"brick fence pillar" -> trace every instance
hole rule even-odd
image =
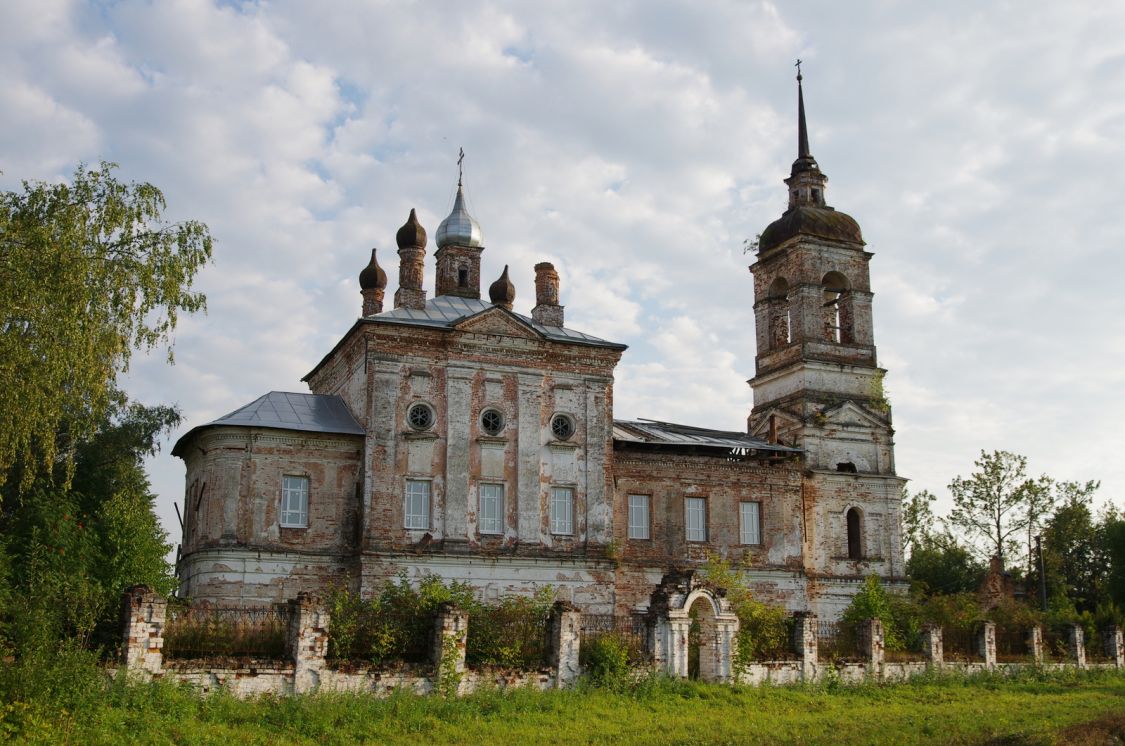
[[[563,601],[556,601],[551,610],[550,621],[550,664],[555,672],[555,688],[568,688],[576,683],[580,675],[581,613],[570,603]]]
[[[1043,660],[1044,654],[1042,627],[1038,625],[1033,625],[1028,629],[1027,638],[1027,643],[1028,651],[1036,664],[1041,664]]]
[[[1121,628],[1117,626],[1111,625],[1102,631],[1104,655],[1119,668],[1125,667],[1125,645],[1123,645],[1123,633]]]
[[[123,593],[122,602],[123,659],[126,671],[138,673],[145,678],[162,674],[163,631],[167,614],[167,600],[145,585],[137,585],[129,588]]]
[[[868,668],[868,675],[877,678],[881,678],[885,655],[884,638],[884,632],[881,620],[872,617],[860,623],[858,632],[859,632],[860,653],[864,656],[865,662]]]
[[[812,682],[816,677],[818,658],[817,615],[813,612],[796,612],[794,616],[793,635],[793,646],[796,653],[801,662],[802,678],[803,682]]]
[[[943,629],[940,625],[934,624],[925,624],[922,629],[922,643],[923,653],[928,663],[933,666],[938,667],[942,666],[944,661],[943,654]]]
[[[1082,626],[1078,624],[1070,624],[1068,630],[1068,647],[1070,657],[1077,667],[1082,668],[1086,666],[1084,631]]]
[[[986,667],[990,669],[995,668],[997,661],[996,638],[996,630],[995,623],[991,621],[984,621],[978,630],[976,638],[976,645],[978,654],[982,657]]]
[[[293,689],[295,694],[314,691],[319,687],[321,676],[326,666],[326,658],[328,646],[329,614],[317,598],[306,592],[302,592],[288,602],[289,616],[288,643],[289,653],[294,663]]]
[[[467,634],[469,621],[468,614],[451,601],[440,603],[435,619],[432,654],[437,686],[442,686],[444,677],[452,677],[455,682],[443,682],[455,692],[460,691],[460,678],[466,669]]]

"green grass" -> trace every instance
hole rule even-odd
[[[931,678],[898,685],[738,688],[654,679],[625,692],[588,687],[564,692],[488,691],[457,700],[397,694],[387,699],[348,695],[321,695],[241,701],[222,694],[205,697],[169,684],[112,684],[98,692],[72,693],[67,701],[45,695],[22,701],[6,698],[0,706],[0,738],[33,743],[150,743],[231,744],[442,743],[647,743],[769,743],[850,744],[973,743],[1038,744],[1082,742],[1083,728],[1073,726],[1102,719],[1101,727],[1125,737],[1125,674],[1076,672],[1058,675],[1028,674],[1019,677]]]

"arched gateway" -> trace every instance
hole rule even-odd
[[[726,682],[731,679],[734,645],[739,626],[738,618],[731,610],[723,589],[714,588],[697,578],[693,572],[674,572],[665,575],[651,599],[650,612],[654,661],[657,667],[674,676],[685,678],[692,672],[690,664],[693,644],[698,645],[698,678],[703,681]],[[692,634],[693,622],[698,623],[698,636]]]

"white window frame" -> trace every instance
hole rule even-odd
[[[550,533],[556,535],[574,535],[574,523],[575,491],[573,487],[552,487],[550,503]]]
[[[304,475],[283,475],[282,480],[279,519],[280,526],[284,528],[307,528],[308,522],[309,477]]]
[[[480,483],[479,488],[478,530],[482,534],[502,534],[504,530],[504,511],[505,485],[494,483]]]
[[[707,541],[707,500],[703,497],[685,497],[684,503],[685,513],[685,535],[686,541],[695,543]]]
[[[628,538],[632,540],[649,540],[651,536],[651,496],[646,494],[629,494],[628,499]]]
[[[760,545],[762,541],[761,520],[761,503],[757,501],[741,501],[739,507],[739,521],[740,543],[744,545]]]
[[[404,489],[404,528],[411,530],[426,530],[430,529],[431,499],[432,493],[430,480],[413,479],[406,479]]]

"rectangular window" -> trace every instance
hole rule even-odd
[[[299,476],[283,476],[280,523],[281,527],[305,528],[308,524],[308,493],[309,481],[307,477]]]
[[[650,495],[628,495],[629,507],[628,538],[646,540],[650,538]]]
[[[404,527],[408,529],[416,529],[425,530],[430,528],[431,482],[424,480],[415,480],[407,479],[405,489]]]
[[[746,545],[754,545],[761,544],[760,510],[762,505],[758,502],[740,502],[740,543]]]
[[[686,540],[690,542],[707,542],[706,517],[706,498],[688,497],[685,501],[685,514]]]
[[[503,534],[504,496],[504,485],[498,484],[480,484],[479,491],[480,497],[479,520],[479,531],[483,534]]]
[[[570,535],[574,533],[574,489],[567,487],[552,487],[550,510],[550,519],[551,533],[559,535]]]

